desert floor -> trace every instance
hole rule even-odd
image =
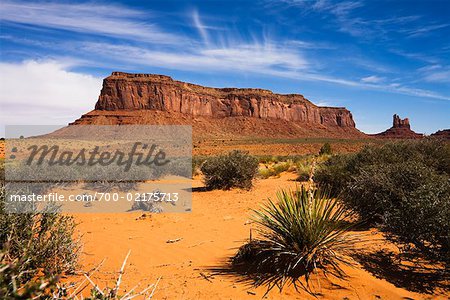
[[[120,293],[124,293],[137,285],[139,290],[160,279],[153,299],[261,299],[266,291],[266,287],[255,288],[242,276],[215,272],[221,268],[226,268],[228,260],[248,238],[250,230],[256,228],[250,221],[251,209],[256,209],[269,197],[274,198],[276,191],[282,188],[294,188],[298,183],[294,181],[296,174],[284,173],[281,177],[257,180],[252,190],[208,191],[194,188],[192,213],[146,214],[139,212],[112,214],[97,214],[87,213],[74,215],[83,244],[80,267],[84,271],[91,271],[103,261],[100,268],[90,276],[98,286],[113,286],[126,254],[132,250],[122,280]],[[348,276],[347,280],[327,279],[320,275],[318,285],[316,276],[313,283],[317,298],[322,299],[449,299],[450,294],[445,291],[449,281],[442,282],[440,276],[403,262],[399,264],[386,253],[397,253],[398,249],[373,228],[358,233],[367,236],[367,242],[359,246],[362,257],[353,268],[344,266]],[[291,154],[315,153],[320,144],[311,143],[306,147],[308,140],[301,147],[302,151],[293,151],[291,143],[271,143],[270,151],[259,152],[251,142],[240,146],[256,155],[280,153]],[[298,292],[293,286],[287,286],[280,293],[275,287],[264,299],[316,299],[300,288]],[[212,142],[193,149],[201,154],[224,152],[224,148],[235,146],[220,142]],[[338,150],[353,152],[360,144],[342,143]],[[80,282],[85,279],[81,274],[63,278],[65,282]],[[193,187],[203,187],[199,177],[193,180]],[[0,141],[0,158],[4,157],[4,143]],[[91,287],[87,286],[84,292],[88,292]],[[177,242],[167,243],[170,239]]]
[[[359,150],[365,145],[369,144],[384,143],[384,140],[371,138],[365,139],[347,139],[325,138],[254,138],[229,139],[203,139],[197,138],[193,140],[193,156],[214,155],[225,153],[237,149],[248,151],[251,155],[262,156],[268,155],[277,156],[302,155],[317,154],[324,143],[330,143],[333,150],[337,153],[344,153],[355,152]]]
[[[254,288],[240,276],[227,274],[215,274],[214,269],[225,267],[228,259],[249,236],[250,228],[256,228],[250,222],[251,209],[255,209],[268,197],[274,197],[277,190],[281,188],[294,188],[297,183],[293,181],[295,174],[287,173],[278,178],[258,180],[252,190],[210,191],[193,191],[193,212],[174,214],[152,214],[134,213],[112,214],[81,214],[75,215],[84,245],[81,260],[82,270],[89,271],[106,259],[92,278],[99,286],[113,285],[126,253],[131,250],[121,288],[122,293],[138,284],[142,288],[161,277],[154,295],[155,299],[261,299],[266,291],[265,287]],[[328,281],[324,278],[320,278],[320,288],[315,282],[315,290],[319,299],[434,299],[438,298],[447,299],[442,287],[435,290],[435,294],[424,293],[430,285],[428,277],[420,272],[402,271],[392,266],[391,262],[374,254],[378,250],[396,250],[395,246],[386,241],[375,229],[364,231],[369,241],[363,247],[362,253],[367,255],[366,264],[357,264],[356,268],[344,267],[349,276],[346,281],[334,279]],[[267,295],[265,299],[315,299],[301,289],[298,293],[293,286],[288,286],[281,293],[275,288]],[[202,187],[202,182],[198,178],[193,181],[193,187]],[[80,281],[82,277],[75,276],[64,279],[68,281]],[[167,240],[179,240],[169,244]]]

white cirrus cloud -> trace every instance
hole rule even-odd
[[[445,70],[437,72],[436,72],[426,75],[424,79],[429,82],[433,82],[450,83],[450,70]]]
[[[370,76],[369,76],[361,78],[361,82],[368,83],[379,83],[383,81],[384,79],[384,78],[374,75]]]
[[[307,61],[298,52],[293,49],[277,46],[273,43],[268,42],[263,44],[254,43],[252,44],[238,44],[221,47],[211,45],[206,48],[187,49],[182,52],[169,50],[165,51],[151,49],[123,44],[120,45],[107,43],[85,43],[82,48],[103,57],[107,57],[112,60],[118,62],[126,62],[137,65],[191,71],[245,71],[270,75],[280,72],[304,69],[308,66]],[[127,52],[126,56],[120,55]]]
[[[88,2],[76,4],[72,3],[44,2],[32,2],[10,1],[6,0],[1,3],[0,7],[1,21],[18,24],[23,24],[60,30],[66,30],[86,34],[92,34],[136,40],[147,42],[157,42],[161,44],[177,44],[186,39],[181,36],[166,32],[161,29],[156,25],[148,22],[153,19],[146,13],[133,9],[118,5],[110,4],[97,4],[92,2]]]
[[[450,66],[441,65],[437,64],[432,64],[420,68],[417,70],[418,72],[422,77],[424,81],[435,83],[450,83]]]

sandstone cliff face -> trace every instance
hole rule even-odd
[[[223,118],[230,117],[246,117],[264,119],[278,119],[303,124],[327,127],[336,127],[354,129],[355,125],[351,113],[346,108],[318,107],[300,95],[296,94],[282,95],[273,93],[267,90],[258,89],[212,88],[176,81],[167,76],[148,74],[133,74],[118,72],[114,72],[104,80],[102,90],[95,108],[98,111],[136,111],[149,110],[179,113],[195,117]]]
[[[419,134],[415,132],[410,129],[410,123],[408,118],[402,119],[396,114],[394,114],[393,117],[393,126],[387,130],[381,133],[375,134],[374,136],[385,138],[421,138],[424,136],[421,134]]]

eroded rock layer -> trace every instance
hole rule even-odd
[[[154,110],[178,112],[194,116],[214,117],[218,118],[242,116],[247,117],[283,119],[283,120],[343,127],[356,127],[351,114],[346,108],[318,107],[300,95],[296,94],[283,95],[275,94],[270,91],[261,89],[212,88],[176,81],[167,76],[146,74],[132,74],[115,72],[104,80],[101,93],[95,109],[111,111],[118,110]]]
[[[94,111],[83,116],[71,124],[152,124],[179,123],[175,118],[181,119],[183,124],[193,123],[195,133],[197,124],[205,124],[206,131],[209,123],[212,131],[215,127],[224,133],[229,132],[239,135],[241,132],[235,123],[245,123],[245,130],[250,135],[266,137],[266,133],[299,136],[318,136],[361,137],[365,135],[357,130],[351,113],[344,107],[321,107],[317,106],[299,94],[276,94],[268,90],[243,88],[213,88],[177,81],[167,76],[148,74],[133,74],[118,72],[113,72],[111,76],[104,79],[102,89]],[[262,128],[269,125],[274,128]]]

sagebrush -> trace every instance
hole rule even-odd
[[[388,233],[390,238],[403,244],[405,250],[417,250],[428,257],[446,261],[450,261],[450,145],[443,141],[428,139],[417,141],[390,142],[382,146],[367,146],[356,154],[335,156],[331,158],[320,167],[314,179],[322,185],[328,185],[335,194],[340,194],[347,205],[357,210],[360,216],[372,224],[377,225]]]
[[[208,189],[222,189],[226,190],[234,187],[248,189],[252,187],[252,181],[258,170],[258,160],[246,152],[236,150],[227,154],[208,158],[201,166],[201,170],[204,176],[204,180],[205,184]]]
[[[74,237],[76,224],[71,216],[55,213],[53,209],[49,209],[50,213],[10,213],[6,211],[6,200],[4,176],[0,182],[0,255],[1,259],[0,288],[3,295],[14,295],[17,287],[25,286],[24,290],[33,293],[41,292],[33,282],[37,275],[41,274],[52,282],[62,273],[75,271],[81,247],[79,240]],[[2,166],[0,172],[4,172]]]

